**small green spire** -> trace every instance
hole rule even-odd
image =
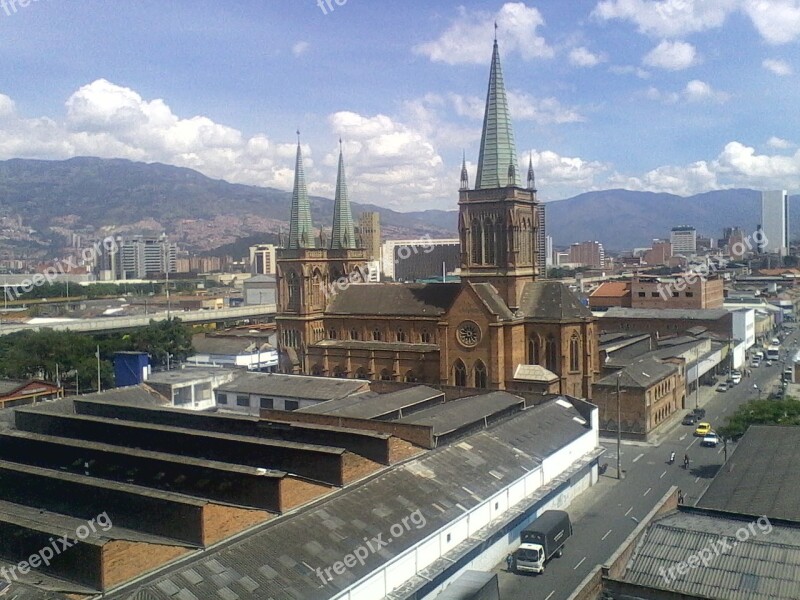
[[[297,131],[298,138],[294,185],[292,197],[288,249],[315,248],[315,241],[309,201],[302,160],[302,154],[299,137],[301,132]]]
[[[354,225],[350,207],[345,176],[342,147],[342,142],[340,138],[339,142],[340,148],[334,209],[333,223],[330,248],[334,250],[341,249],[352,249],[356,247],[356,243],[354,231]]]
[[[512,125],[507,101],[499,55],[497,40],[495,39],[489,80],[475,189],[485,189],[520,185],[517,168],[517,158]]]

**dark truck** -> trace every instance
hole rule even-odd
[[[567,512],[558,510],[548,510],[543,513],[521,532],[521,544],[514,554],[514,568],[518,571],[522,572],[543,573],[546,562],[555,555],[560,557],[563,552],[563,547],[566,541],[572,534],[572,526]]]

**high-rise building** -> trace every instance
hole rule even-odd
[[[357,228],[357,236],[361,238],[361,243],[366,251],[368,260],[372,261],[381,259],[380,253],[381,249],[381,237],[380,214],[377,212],[362,212],[359,217]]]
[[[546,267],[547,269],[551,268],[554,264],[553,245],[553,240],[552,236],[546,236],[546,244],[545,248],[546,256]]]
[[[170,243],[165,233],[157,237],[139,235],[131,237],[116,236],[112,247],[104,247],[103,253],[98,261],[99,275],[102,280],[117,280],[142,279],[152,275],[159,275],[168,272],[173,273],[177,272],[177,244]]]
[[[776,253],[783,256],[788,253],[789,235],[788,195],[786,190],[762,191],[762,233],[761,240],[755,240],[759,243],[760,251],[764,253]]]
[[[251,274],[256,275],[275,275],[276,271],[276,255],[277,247],[272,244],[257,244],[249,248],[250,256],[250,266]]]
[[[580,264],[596,268],[602,268],[605,263],[605,255],[602,243],[595,241],[584,241],[586,242],[575,243],[571,245],[569,252],[569,263]]]
[[[696,254],[697,250],[697,233],[695,228],[690,226],[681,226],[672,228],[670,238],[673,254]]]

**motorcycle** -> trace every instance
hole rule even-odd
[[[675,452],[672,452],[668,461],[668,464],[671,465],[674,463],[675,459]]]

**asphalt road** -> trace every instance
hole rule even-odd
[[[575,501],[569,510],[573,517],[574,536],[566,543],[563,557],[550,561],[542,575],[525,575],[506,572],[504,563],[494,568],[499,575],[502,600],[561,600],[569,597],[585,577],[599,564],[605,563],[638,524],[673,485],[678,486],[684,494],[686,504],[693,504],[702,494],[724,462],[722,443],[716,448],[700,447],[700,438],[694,437],[694,426],[685,426],[678,423],[665,432],[658,446],[650,444],[623,443],[621,457],[624,479],[616,480],[616,441],[600,440],[607,451],[601,461],[609,463],[609,469],[597,486],[591,488]],[[760,387],[764,400],[780,379],[783,364],[779,361],[771,367],[762,366],[752,370],[752,376],[725,393],[715,391],[708,387],[701,387],[701,405],[707,410],[706,419],[713,427],[724,424],[725,420],[741,403],[758,398],[758,390],[753,387],[754,382]],[[800,337],[800,332],[795,332],[784,341],[781,348],[793,352],[792,348]],[[691,458],[689,468],[684,470],[682,462],[685,453]],[[668,464],[669,455],[674,450],[677,458],[673,465]],[[694,394],[687,401],[687,406],[694,407]],[[728,443],[728,453],[734,449],[734,444]]]

